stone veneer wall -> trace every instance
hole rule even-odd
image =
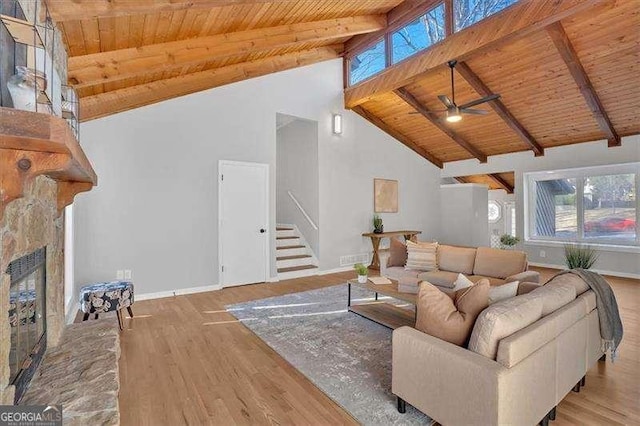
[[[10,327],[8,318],[10,277],[5,272],[10,262],[43,247],[47,247],[46,271],[47,275],[47,347],[54,347],[58,344],[65,325],[64,306],[64,223],[63,214],[58,218],[57,205],[57,183],[49,178],[40,176],[27,185],[24,197],[7,204],[3,218],[0,222],[0,394],[0,404],[13,404],[15,388],[8,383],[10,372],[8,361],[10,346]]]

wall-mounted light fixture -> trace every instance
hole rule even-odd
[[[337,135],[341,135],[343,132],[343,118],[341,114],[333,114],[332,119],[332,129],[334,134]]]

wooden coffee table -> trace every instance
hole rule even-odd
[[[378,300],[378,295],[383,295],[406,302],[415,306],[417,294],[406,293],[398,291],[398,282],[393,279],[391,284],[376,285],[369,281],[365,284],[361,284],[356,280],[348,280],[348,310],[354,313],[391,329],[395,329],[404,326],[409,326],[414,327],[416,318],[415,310],[413,311],[406,309]],[[358,287],[375,293],[375,302],[371,302],[356,304],[352,304],[351,295],[351,286]]]

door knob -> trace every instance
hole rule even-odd
[[[260,233],[264,233],[267,231],[264,229],[260,229]]]

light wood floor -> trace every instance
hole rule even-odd
[[[324,276],[291,280],[274,284],[262,284],[225,289],[215,292],[136,302],[134,308],[135,319],[125,319],[126,330],[122,334],[120,369],[121,384],[120,403],[122,425],[279,424],[357,424],[351,417],[255,335],[224,310],[224,305],[343,283],[353,273],[343,273]],[[610,278],[618,299],[625,328],[625,335],[616,364],[600,363],[588,373],[586,387],[579,393],[570,393],[559,406],[557,420],[552,425],[640,424],[639,404],[640,398],[640,329],[638,309],[640,305],[640,280]],[[539,269],[546,279],[555,271]]]

